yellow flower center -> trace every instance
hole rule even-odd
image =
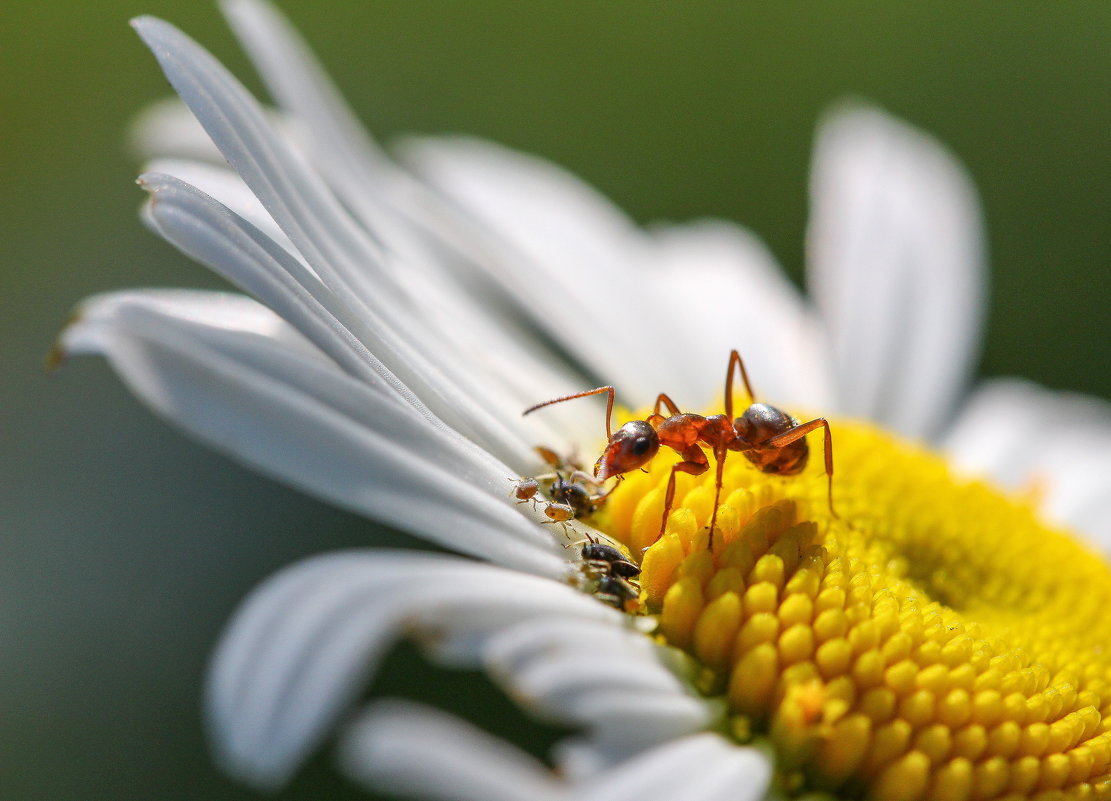
[[[638,556],[643,548],[642,596],[648,613],[657,616],[659,637],[694,657],[702,672],[696,683],[707,694],[725,696],[734,737],[767,737],[774,746],[779,778],[788,793],[818,790],[885,801],[901,799],[987,799],[1000,797],[1111,798],[1111,567],[1068,535],[1039,521],[1029,503],[1003,495],[985,483],[957,479],[942,459],[864,424],[835,422],[833,495],[839,519],[829,514],[819,438],[812,436],[810,465],[795,477],[766,476],[735,452],[727,460],[712,550],[707,531],[714,494],[714,469],[699,477],[679,475],[675,500],[664,537],[657,539],[671,459],[660,454],[647,472],[631,472],[591,521]]]

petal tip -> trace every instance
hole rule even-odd
[[[165,187],[165,175],[154,171],[148,171],[140,174],[135,180],[135,183],[142,189],[150,195],[152,200],[159,190]]]
[[[152,15],[139,15],[129,20],[129,25],[141,36],[145,38],[145,34],[159,23],[165,25],[169,24],[159,18]]]
[[[43,370],[48,374],[54,373],[61,369],[68,360],[70,352],[65,343],[67,333],[80,322],[83,316],[82,307],[80,305],[72,311],[63,324],[43,360]]]
[[[43,368],[44,372],[51,374],[55,373],[65,364],[67,355],[59,336],[52,345],[43,359]]]

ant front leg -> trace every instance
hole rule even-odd
[[[757,446],[761,448],[780,448],[795,442],[820,427],[824,427],[824,437],[823,450],[827,480],[827,495],[829,510],[834,518],[841,519],[834,507],[832,496],[833,461],[831,432],[828,422],[823,418],[818,418],[805,423],[797,425],[785,432],[770,438]]]
[[[657,540],[663,536],[674,498],[677,472],[682,472],[692,475],[701,475],[709,469],[709,464],[705,454],[698,445],[693,445],[679,453],[684,460],[675,464],[671,468],[659,533]]]

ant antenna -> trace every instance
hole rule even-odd
[[[603,393],[608,393],[606,421],[607,435],[607,440],[612,439],[612,427],[611,423],[612,413],[615,397],[615,388],[611,386],[604,386],[599,388],[560,397],[537,404],[525,410],[521,416],[525,416],[541,408],[562,402]]]

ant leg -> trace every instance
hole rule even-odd
[[[526,416],[532,412],[547,406],[566,401],[608,392],[606,425],[607,431],[607,439],[612,438],[612,413],[615,397],[615,388],[611,386],[604,386],[595,389],[559,397],[554,399],[537,404],[523,411],[522,416]]]
[[[713,543],[713,536],[720,499],[720,494],[722,489],[724,464],[728,451],[722,447],[720,454],[715,448],[716,471],[715,492],[712,515],[709,527],[709,547],[712,553]]]
[[[680,414],[679,408],[669,396],[665,393],[660,393],[655,403],[653,413],[654,416],[661,417],[660,412],[661,404],[665,405],[671,415],[676,415]]]
[[[740,374],[751,403],[755,403],[756,401],[747,373],[738,351],[735,349],[731,351],[727,372],[725,386],[725,415],[729,420],[733,420],[733,396],[734,368],[739,369]]]
[[[605,482],[600,481],[594,476],[582,470],[575,469],[568,475],[568,480],[572,482],[576,482],[589,485],[596,488],[603,486]]]
[[[677,472],[683,472],[692,475],[700,475],[709,469],[709,463],[703,451],[696,444],[679,454],[685,459],[673,465],[671,469],[667,490],[665,496],[665,501],[658,539],[664,534],[668,518],[674,498]]]
[[[822,417],[817,419],[798,425],[779,435],[772,437],[757,446],[761,448],[779,448],[794,442],[820,427],[825,427],[823,449],[827,479],[827,496],[829,508],[833,517],[840,519],[834,507],[832,496],[833,461],[831,432],[828,422]]]

